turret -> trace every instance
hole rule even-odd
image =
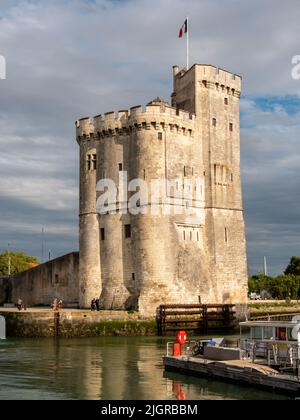
[[[99,233],[99,229],[98,216],[96,210],[96,203],[97,161],[98,157],[97,146],[94,136],[94,128],[92,120],[85,118],[76,122],[76,135],[77,141],[80,147],[80,194],[79,215],[80,221],[79,234],[80,248],[79,271],[79,304],[81,308],[89,308],[92,298],[99,298],[102,290]]]

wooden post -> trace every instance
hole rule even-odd
[[[208,331],[208,312],[207,305],[203,305],[203,312],[202,310],[203,316],[203,329],[204,333],[207,333]]]
[[[161,319],[162,323],[162,335],[165,335],[166,333],[166,324],[165,320],[166,322],[165,307],[163,306],[161,307],[162,313]]]
[[[230,309],[229,305],[225,305],[223,308],[224,324],[227,329],[229,329],[230,325]]]
[[[161,305],[160,305],[158,310],[157,313],[157,331],[159,336],[162,336],[162,332],[161,315]]]
[[[60,312],[58,311],[54,311],[54,335],[55,337],[59,337],[60,335]]]

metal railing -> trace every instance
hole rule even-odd
[[[252,340],[246,340],[240,340],[240,348],[245,351],[248,357],[254,361],[257,358],[266,359],[269,365],[276,365],[280,367],[290,367],[297,368],[299,364],[300,358],[300,346],[298,343],[286,342],[280,342],[273,340],[268,341]]]

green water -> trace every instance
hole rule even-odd
[[[190,377],[172,373],[164,374],[162,363],[166,340],[157,338],[113,338],[63,339],[10,339],[0,342],[0,400],[25,399],[71,399],[94,400],[104,399],[131,400],[137,399],[150,400],[159,400],[164,399],[175,400],[179,398],[200,400],[211,399],[282,399],[282,396],[253,389],[225,384],[211,380]]]

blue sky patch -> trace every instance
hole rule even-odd
[[[279,97],[277,96],[260,97],[248,98],[254,101],[257,107],[263,111],[268,111],[273,112],[277,105],[281,107],[290,115],[294,115],[300,112],[300,97],[297,95],[288,95]]]

